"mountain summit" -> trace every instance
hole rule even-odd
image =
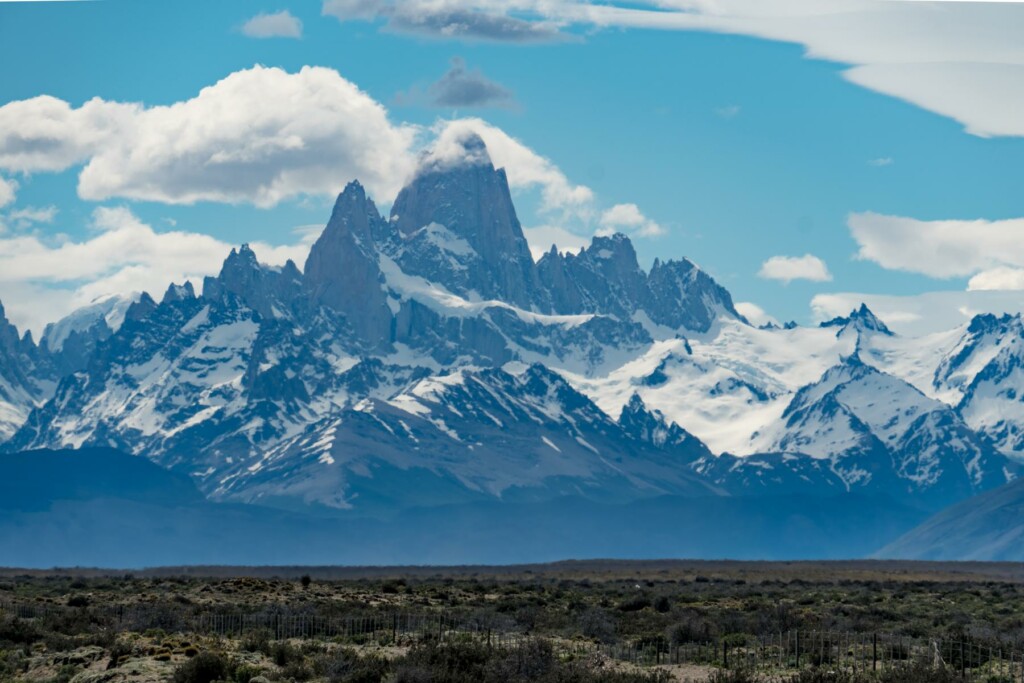
[[[392,207],[390,221],[404,237],[412,251],[421,251],[429,245],[436,246],[436,258],[456,258],[467,273],[457,280],[448,277],[443,283],[459,295],[501,300],[528,310],[536,305],[545,310],[547,298],[542,292],[530,250],[514,208],[505,169],[495,169],[482,139],[471,132],[443,150],[435,150],[424,157],[411,182],[400,191]],[[430,276],[430,269],[443,265],[430,258],[411,258],[405,260],[411,274]]]

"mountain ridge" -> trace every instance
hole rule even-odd
[[[98,446],[118,448],[190,476],[207,497],[288,508],[393,515],[418,505],[551,500],[568,494],[624,502],[666,495],[748,496],[853,492],[890,497],[930,511],[1004,483],[1019,471],[1014,442],[975,428],[965,401],[953,407],[939,400],[941,368],[974,351],[925,348],[896,336],[865,306],[816,328],[754,328],[736,309],[730,293],[689,259],[658,260],[645,272],[627,235],[599,235],[575,255],[552,249],[534,263],[515,211],[505,173],[494,167],[480,138],[469,136],[452,159],[427,156],[385,219],[357,180],[343,188],[301,271],[291,260],[279,268],[263,265],[248,244],[230,251],[218,275],[205,278],[200,294],[188,283],[170,286],[159,302],[146,293],[133,299],[116,329],[100,330],[76,371],[62,373],[45,347],[0,325],[0,375],[11,387],[4,450]],[[942,357],[929,381],[921,380],[933,356]],[[984,319],[968,335],[992,328]]]

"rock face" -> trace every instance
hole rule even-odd
[[[572,314],[587,312],[601,312],[625,320],[630,320],[642,301],[647,286],[646,275],[638,264],[635,250],[627,237],[621,234],[598,236],[593,239],[591,245],[577,254],[562,255],[555,249],[544,255],[537,265],[541,280],[550,293],[554,309],[557,313]]]
[[[378,242],[389,233],[389,228],[359,183],[351,182],[339,196],[325,230],[314,244],[306,261],[304,287],[313,303],[322,305],[344,315],[356,336],[365,341],[369,348],[385,348],[392,339],[393,316],[384,291],[384,278],[379,267]]]
[[[544,255],[537,265],[541,280],[551,293],[550,297],[556,312],[570,314],[595,311],[624,320],[643,319],[671,329],[684,329],[694,332],[707,332],[718,318],[723,316],[746,322],[734,307],[730,293],[689,260],[662,262],[657,258],[649,274],[640,269],[631,241],[625,235],[595,236],[590,246],[576,254],[560,254],[555,248]]]
[[[1024,424],[1019,354],[1024,334],[1019,318],[980,317],[962,334],[924,342],[901,339],[865,307],[818,327],[752,328],[738,312],[728,291],[688,259],[656,261],[646,273],[626,235],[597,236],[575,255],[552,250],[534,263],[515,212],[504,171],[494,167],[480,139],[470,135],[454,149],[427,155],[385,220],[357,181],[345,187],[304,266],[267,267],[247,245],[229,252],[217,277],[206,278],[199,293],[188,283],[171,285],[158,301],[146,293],[83,310],[48,329],[39,347],[0,316],[0,440],[5,451],[90,446],[115,447],[187,475],[212,498],[325,512],[397,514],[414,506],[550,501],[569,496],[616,503],[665,495],[814,495],[844,493],[891,498],[930,511],[1015,477]]]
[[[60,372],[53,358],[42,348],[36,345],[30,333],[19,335],[17,328],[8,321],[4,307],[0,302],[0,442],[10,438],[25,420],[33,408],[47,397]]]
[[[411,182],[398,194],[391,212],[391,223],[412,246],[407,257],[400,260],[404,270],[410,274],[426,277],[465,297],[500,300],[527,310],[535,308],[548,311],[547,297],[541,288],[531,254],[513,205],[505,170],[494,168],[483,142],[477,135],[471,135],[461,141],[461,151],[455,159],[443,159],[436,156],[426,157]],[[443,262],[454,256],[462,268],[446,269]],[[435,248],[429,258],[424,253],[432,244]]]

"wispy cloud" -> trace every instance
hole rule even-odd
[[[1002,267],[1024,268],[1024,218],[1000,220],[946,220],[924,221],[906,217],[886,215],[868,212],[851,214],[847,222],[851,235],[858,244],[858,258],[876,263],[886,269],[917,273],[937,278],[968,277],[990,269]]]
[[[741,106],[733,104],[735,105],[730,105],[719,107],[714,110],[716,115],[724,119],[732,119],[739,115],[741,111]]]
[[[449,70],[441,78],[424,89],[414,88],[405,93],[400,93],[397,99],[402,104],[424,104],[435,107],[459,108],[509,107],[515,104],[514,95],[508,88],[488,78],[478,69],[470,69],[461,57],[453,57]]]
[[[759,2],[748,0],[654,0],[613,3],[579,0],[324,0],[323,13],[345,21],[380,21],[388,30],[429,35],[438,39],[480,39],[521,43],[550,41],[604,28],[707,31],[744,35],[804,45],[808,57],[852,65],[841,74],[851,83],[910,102],[915,105],[961,122],[970,133],[981,136],[1024,136],[1024,118],[1017,114],[1024,109],[1024,45],[1018,28],[1024,21],[1024,3],[943,2],[940,9],[934,2],[858,0],[816,0],[812,2]]]
[[[528,19],[515,15],[518,10],[527,9],[533,2],[486,0],[479,2],[460,2],[456,0],[323,0],[322,13],[342,21],[384,21],[386,28],[392,31],[425,35],[446,39],[476,40],[502,42],[527,43],[547,42],[563,38],[558,22],[547,19],[534,12]]]
[[[247,20],[241,27],[241,32],[248,37],[257,38],[272,38],[279,37],[297,39],[302,38],[302,22],[285,9],[275,13],[261,13]]]
[[[6,179],[0,176],[0,207],[3,207],[14,202],[19,185],[14,179]]]

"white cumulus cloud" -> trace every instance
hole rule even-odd
[[[475,133],[482,139],[495,166],[505,168],[510,186],[514,188],[538,188],[541,192],[543,209],[587,216],[592,212],[595,195],[589,187],[572,183],[556,165],[501,129],[481,119],[472,117],[438,122],[434,127],[436,138],[432,145],[431,153],[435,158],[452,159],[464,153],[461,142],[470,133]]]
[[[968,291],[1005,290],[1024,290],[1024,268],[997,267],[975,274],[968,282]]]
[[[302,194],[332,194],[356,176],[376,195],[392,197],[413,166],[412,148],[418,131],[414,126],[391,123],[385,108],[331,68],[305,67],[293,75],[280,69],[258,66],[231,74],[190,99],[167,106],[148,107],[93,99],[78,108],[48,95],[0,106],[0,168],[16,171],[57,171],[84,162],[77,189],[83,199],[102,200],[114,197],[186,204],[199,201],[248,202],[265,207]]]
[[[288,11],[284,10],[274,13],[260,13],[246,21],[241,28],[242,33],[247,36],[255,38],[269,38],[280,37],[297,39],[302,37],[302,22]]]
[[[665,234],[665,229],[657,223],[644,215],[636,204],[632,203],[617,204],[602,212],[600,219],[600,232],[605,233],[623,232],[628,234],[646,237],[659,236]]]
[[[858,258],[874,262],[887,269],[918,273],[938,278],[963,277],[1000,267],[1024,267],[1024,219],[988,220],[945,220],[925,221],[912,218],[867,212],[851,214],[848,218],[848,226],[852,236],[858,245]]]
[[[811,254],[796,257],[786,256],[774,256],[764,261],[758,274],[762,278],[782,281],[788,283],[794,280],[807,280],[815,282],[826,282],[832,280],[832,276],[823,260]]]

